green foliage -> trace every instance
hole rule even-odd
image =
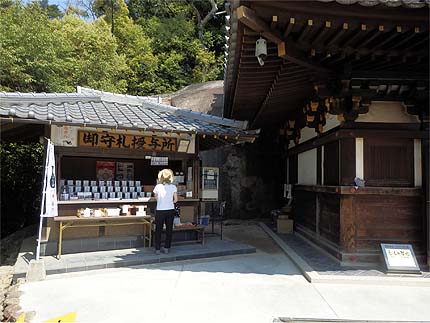
[[[61,20],[56,20],[52,22],[52,30],[54,38],[63,40],[62,44],[57,49],[59,63],[58,67],[62,69],[60,78],[51,84],[57,88],[53,91],[73,91],[76,85],[80,85],[103,90],[115,92],[125,92],[127,84],[126,75],[129,69],[126,63],[124,55],[118,55],[118,48],[116,40],[109,31],[109,27],[104,21],[100,20],[88,23],[75,16],[66,16]]]
[[[152,41],[154,55],[158,58],[158,66],[157,73],[159,77],[153,88],[153,93],[159,93],[175,91],[188,84],[203,82],[220,78],[222,65],[221,60],[216,57],[215,52],[211,48],[215,43],[216,35],[210,32],[205,33],[203,39],[197,39],[196,13],[195,8],[186,2],[180,2],[164,1],[167,5],[163,11],[159,10],[156,6],[156,12],[151,11],[151,8],[144,8],[138,13],[134,13],[134,16],[139,16],[137,23],[144,27],[145,32]],[[149,13],[159,13],[159,16],[149,16],[145,9],[149,9]]]
[[[101,90],[139,95],[158,94],[175,91],[188,84],[207,81],[221,78],[224,39],[223,16],[214,16],[203,26],[199,24],[211,9],[210,1],[136,0],[91,0],[76,0],[76,6],[69,5],[65,13],[61,13],[56,5],[50,5],[47,0],[36,1],[26,5],[12,0],[0,0],[0,90],[10,91],[59,92],[73,92],[77,85],[95,88]],[[84,20],[91,16],[99,17],[92,21]],[[218,6],[222,6],[222,0],[217,0]]]
[[[0,89],[7,90],[38,90],[39,86],[43,87],[41,83],[45,82],[43,75],[47,73],[50,67],[48,62],[52,61],[53,42],[49,40],[48,17],[37,4],[28,5],[25,10],[18,4],[13,4],[0,10]],[[37,77],[41,80],[36,81]]]
[[[32,3],[24,7],[16,3],[0,10],[0,90],[12,91],[57,92],[67,91],[72,93],[77,85],[92,87],[109,91],[123,92],[127,89],[125,77],[128,70],[124,57],[117,53],[117,40],[112,36],[106,23],[102,21],[86,22],[75,16],[68,15],[61,19],[50,19],[47,13],[39,3]]]
[[[1,210],[2,218],[1,229],[2,237],[26,225],[36,222],[40,211],[40,197],[42,185],[43,157],[44,146],[40,144],[29,144],[9,143],[0,145],[1,171]]]
[[[56,18],[60,18],[64,16],[64,15],[58,7],[57,5],[50,5],[48,2],[48,0],[41,0],[40,3],[40,5],[44,10],[47,13],[48,17],[52,19]]]
[[[166,18],[189,12],[190,10],[189,4],[185,1],[165,0],[128,0],[127,5],[129,9],[131,18],[136,21],[141,18],[145,19],[149,19],[152,17]]]

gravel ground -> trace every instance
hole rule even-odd
[[[21,308],[19,304],[19,297],[21,292],[19,290],[19,284],[23,283],[24,279],[19,279],[14,282],[13,279],[13,268],[17,258],[22,242],[26,237],[34,235],[37,231],[37,225],[33,225],[24,228],[8,236],[1,240],[0,251],[1,249],[0,284],[0,316],[1,322],[14,322],[21,313],[20,312]],[[26,322],[30,321],[31,317],[26,315]]]

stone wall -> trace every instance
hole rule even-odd
[[[276,140],[266,132],[263,131],[260,137],[252,144],[247,144],[231,146],[227,146],[213,150],[201,152],[200,155],[202,162],[202,166],[220,167],[220,200],[227,201],[226,210],[226,217],[244,219],[266,217],[270,217],[270,210],[282,207],[282,184],[285,179],[284,168],[280,154],[270,148],[276,148]]]

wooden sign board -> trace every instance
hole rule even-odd
[[[416,257],[413,250],[412,245],[408,244],[381,244],[381,248],[383,253],[386,266],[387,272],[408,273],[421,273]]]
[[[79,131],[78,138],[78,145],[82,147],[94,147],[112,149],[118,148],[127,149],[139,149],[155,151],[166,151],[177,152],[177,139],[168,137],[146,136],[131,135],[127,134],[102,132],[84,131]]]

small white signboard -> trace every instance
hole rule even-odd
[[[152,157],[151,160],[151,166],[167,166],[168,164],[168,157]]]
[[[405,272],[420,273],[420,269],[413,250],[412,245],[408,244],[381,244],[381,248],[383,253],[386,266],[388,272]]]

